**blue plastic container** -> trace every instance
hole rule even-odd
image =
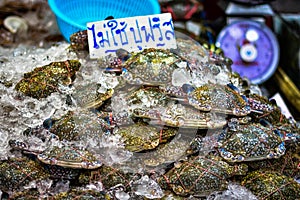
[[[48,0],[48,3],[51,9],[54,13],[56,17],[57,23],[61,33],[68,42],[70,42],[70,35],[78,31],[86,29],[86,23],[91,22],[103,20],[108,16],[112,16],[115,18],[119,18],[137,16],[149,15],[154,14],[158,14],[161,12],[159,2],[156,0]]]

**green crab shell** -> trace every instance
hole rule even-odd
[[[190,106],[175,103],[170,101],[169,104],[164,107],[150,108],[135,108],[133,111],[133,116],[138,117],[152,119],[151,124],[164,124],[173,127],[192,128],[209,129],[220,128],[227,124],[227,121],[224,116],[218,115],[214,113],[204,112],[198,110]]]
[[[256,171],[248,173],[246,177],[243,178],[241,185],[244,186],[260,199],[269,200],[278,199],[291,200],[300,199],[300,184],[295,181],[294,179],[273,171],[264,171],[258,170],[260,171]]]
[[[81,110],[77,111],[69,111],[61,117],[57,119],[53,119],[54,123],[50,128],[49,131],[55,135],[58,136],[59,140],[76,141],[86,141],[89,139],[93,138],[97,139],[101,137],[106,130],[106,122],[100,118],[94,113],[87,110]]]
[[[59,193],[53,197],[53,200],[75,200],[73,199],[82,200],[88,200],[86,199],[93,200],[110,200],[111,198],[109,195],[103,192],[98,191],[94,190],[90,190],[78,189],[74,188],[66,192],[63,192]]]
[[[248,104],[239,93],[232,89],[227,85],[211,84],[206,84],[196,88],[188,94],[188,100],[189,104],[200,110],[205,111],[211,111],[240,116],[244,116],[249,114],[251,110]]]
[[[22,79],[16,84],[15,89],[23,93],[28,96],[38,99],[44,98],[48,97],[51,93],[58,91],[59,84],[66,85],[66,86],[70,84],[74,81],[76,72],[78,71],[81,65],[80,61],[74,60],[67,60],[60,62],[53,62],[48,65],[36,68],[32,71],[24,74],[24,78]]]
[[[26,189],[21,191],[15,192],[11,195],[10,194],[9,199],[18,200],[36,199],[47,200],[47,198],[42,198],[40,193],[37,188],[28,188],[30,189]]]
[[[202,112],[191,107],[180,104],[174,104],[174,105],[167,107],[167,109],[161,115],[161,121],[166,123],[166,125],[178,127],[194,128],[207,129],[220,128],[226,125],[227,121],[224,116],[219,116],[213,113]]]
[[[179,68],[178,64],[184,60],[168,50],[161,49],[149,48],[150,49],[145,49],[141,52],[131,54],[133,55],[123,64],[125,73],[123,75],[124,79],[128,82],[133,84],[148,85],[163,85],[172,82],[172,76],[175,69]]]
[[[138,152],[146,150],[150,150],[155,148],[161,143],[165,143],[169,138],[177,134],[177,129],[171,128],[162,129],[145,123],[142,123],[138,122],[138,123],[120,128],[115,131],[114,134],[117,134],[121,136],[121,140],[124,142],[125,146],[126,149],[133,152]]]
[[[227,189],[228,183],[226,179],[233,175],[232,172],[234,172],[235,167],[231,166],[225,162],[206,158],[202,157],[196,157],[190,160],[182,162],[179,166],[175,166],[160,178],[159,178],[158,182],[162,188],[167,189],[172,189],[177,195],[184,196],[190,195],[201,196],[205,196],[209,194],[214,191],[221,191]]]
[[[131,184],[132,181],[139,178],[139,175],[132,173],[128,172],[124,172],[123,170],[110,166],[104,165],[99,168],[94,170],[87,170],[81,173],[78,180],[80,184],[88,184],[97,182],[101,182],[106,190],[108,190],[118,185],[122,185],[126,191],[130,188]]]
[[[103,105],[105,101],[111,98],[114,93],[114,90],[112,89],[108,89],[103,93],[101,93],[98,91],[101,86],[101,85],[94,83],[90,83],[83,86],[77,86],[76,89],[75,93],[72,94],[75,100],[77,105],[84,109],[94,109],[98,108],[102,105]]]
[[[188,154],[186,153],[189,142],[189,141],[185,139],[174,138],[173,140],[169,142],[159,146],[156,150],[150,153],[144,161],[144,165],[151,167],[155,167],[163,165],[168,165],[174,162],[179,160]]]
[[[280,107],[275,103],[270,101],[267,97],[258,95],[256,94],[249,94],[248,96],[247,94],[248,101],[251,108],[254,111],[252,117],[253,115],[254,120],[259,121],[262,117],[266,120],[272,122],[273,124],[282,123],[282,124],[289,123],[289,121],[281,111]]]
[[[169,100],[168,96],[163,93],[162,93],[160,89],[155,87],[150,87],[146,88],[138,88],[138,89],[131,92],[127,97],[127,101],[130,108],[149,108],[147,109],[155,108],[163,106],[163,107],[167,105],[170,100]]]
[[[238,129],[235,131],[230,130],[227,126],[221,133],[218,138],[218,150],[220,154],[226,161],[231,162],[235,162],[250,161],[277,158],[281,157],[285,152],[284,140],[282,135],[276,131],[271,128],[265,127],[260,124],[256,124],[242,125],[238,125]]]
[[[247,162],[248,166],[255,170],[261,169],[262,170],[270,170],[275,171],[284,175],[288,176],[292,178],[296,177],[300,177],[300,164],[299,166],[300,160],[300,152],[298,153],[294,152],[290,149],[288,148],[285,154],[279,158],[260,160],[262,161]]]
[[[88,39],[87,30],[83,30],[81,31],[76,32],[72,34],[71,33],[70,40],[70,47],[73,51],[77,52],[78,51],[89,51],[88,43]]]
[[[37,157],[41,162],[46,164],[59,166],[67,168],[82,169],[94,169],[98,168],[102,166],[102,162],[99,161],[93,154],[86,150],[77,149],[77,148],[70,146],[65,146],[61,147],[55,146],[50,149],[45,151],[42,153],[37,155]]]
[[[12,191],[17,190],[28,184],[32,181],[43,180],[49,178],[50,176],[47,172],[39,163],[32,160],[26,157],[21,157],[23,158],[11,158],[7,160],[0,161],[0,189],[3,191]]]

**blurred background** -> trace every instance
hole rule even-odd
[[[265,96],[271,98],[275,97],[278,104],[281,96],[283,101],[282,108],[285,112],[290,113],[298,122],[300,118],[300,43],[300,5],[298,0],[187,0],[159,0],[162,13],[169,11],[172,15],[175,29],[190,36],[205,46],[213,52],[218,54],[222,54],[231,59],[233,63],[232,70],[236,71],[258,84],[261,88]],[[47,0],[0,0],[0,45],[5,48],[14,48],[21,44],[47,48],[56,43],[64,40],[57,27],[55,17],[49,8]],[[239,24],[240,20],[244,23]]]

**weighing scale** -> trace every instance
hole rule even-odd
[[[216,41],[216,46],[222,49],[225,56],[233,60],[232,71],[237,72],[243,77],[244,76],[248,78],[253,84],[261,84],[270,78],[276,70],[279,59],[279,46],[276,37],[271,29],[272,27],[271,19],[274,14],[270,6],[264,1],[250,1],[242,0],[236,1],[230,2],[226,10],[227,20],[227,25],[220,32]]]

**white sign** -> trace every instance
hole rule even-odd
[[[282,114],[284,114],[286,118],[293,118],[293,117],[290,112],[283,99],[279,93],[277,93],[272,97],[269,99],[273,99],[275,100],[277,105],[280,107]]]
[[[172,18],[170,13],[160,14],[143,16],[124,18],[114,19],[95,22],[91,22],[87,23],[87,28],[90,58],[97,58],[102,57],[115,52],[119,49],[122,48],[130,52],[135,51],[140,51],[146,48],[166,48],[164,49],[176,48],[176,42],[173,23]]]

